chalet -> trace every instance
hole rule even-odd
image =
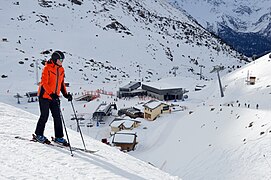
[[[119,88],[119,91],[117,91],[117,97],[120,98],[125,97],[129,97],[140,96],[147,95],[147,94],[146,90],[138,89],[141,85],[141,82],[131,82],[129,83],[123,87]]]
[[[123,130],[132,130],[134,128],[138,127],[140,125],[141,121],[136,120],[132,119],[126,119],[116,118],[108,125],[111,127],[111,131],[113,132],[117,132]]]
[[[124,130],[126,131],[121,131],[114,134],[112,138],[112,143],[115,147],[116,146],[120,147],[122,151],[129,151],[134,150],[137,143],[137,139],[136,141],[137,136],[135,132]]]
[[[150,100],[150,101],[146,103],[143,105],[144,109],[144,118],[148,120],[154,120],[161,114],[165,112],[170,112],[170,108],[168,104],[162,102],[157,100]]]

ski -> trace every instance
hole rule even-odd
[[[90,150],[77,147],[72,147],[71,146],[72,150],[77,151],[75,150],[80,151],[81,151],[93,154],[94,153],[98,152],[98,150]],[[68,146],[61,144],[57,142],[56,142],[54,137],[51,137],[53,143],[59,145],[59,146],[68,147]]]
[[[34,138],[30,139],[19,136],[15,136],[16,139],[24,140],[34,142],[41,143],[39,142],[35,139]],[[56,147],[63,148],[65,147],[60,145],[54,144],[52,144],[48,139],[48,143],[42,143],[40,144],[45,144],[46,145]]]
[[[57,143],[56,142],[52,143],[48,140],[51,143],[42,143],[40,144],[44,144],[46,145],[60,148],[64,149],[69,150],[69,146],[65,146]],[[91,154],[93,154],[99,151],[100,150],[86,150],[82,148],[75,147],[71,147],[72,151],[80,151],[85,152]],[[41,143],[36,140],[37,139],[31,138],[33,139],[26,138],[19,136],[15,136],[16,140],[17,139],[33,142],[36,142]]]

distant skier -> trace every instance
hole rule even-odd
[[[62,65],[65,55],[60,51],[53,52],[49,61],[47,61],[43,70],[41,80],[38,91],[40,111],[40,117],[37,124],[35,132],[37,140],[42,143],[48,142],[48,139],[44,135],[45,126],[49,116],[49,110],[51,111],[54,122],[55,141],[62,144],[67,144],[67,142],[64,138],[62,123],[60,115],[60,103],[59,96],[61,91],[64,97],[68,99],[68,101],[72,101],[72,96],[69,92],[68,94],[66,88],[64,81],[64,69]]]

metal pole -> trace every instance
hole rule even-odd
[[[36,64],[35,62],[36,66],[36,81],[37,85],[39,85],[39,81],[38,68],[38,60],[36,58]]]
[[[214,66],[214,69],[209,73],[212,73],[216,71],[217,73],[219,83],[220,93],[221,93],[221,97],[224,97],[222,86],[221,79],[220,78],[219,71],[223,70],[225,68],[222,66]]]
[[[139,70],[139,81],[140,79],[140,67],[141,69],[140,65],[138,65],[139,68],[138,72]]]
[[[81,130],[80,126],[79,125],[78,119],[74,108],[73,102],[71,100],[71,103],[74,114],[77,124],[77,127],[80,133],[84,148],[85,148],[85,152],[86,151],[86,147],[85,144]]]
[[[61,111],[60,104],[60,100],[59,99],[57,100],[60,114],[61,119],[64,126],[65,131],[66,135],[68,141],[71,154],[72,157],[73,155],[72,150],[70,142],[67,131],[63,116]]]
[[[219,84],[221,95],[221,97],[224,97],[222,86],[221,79],[220,80],[219,70],[217,70],[218,80],[219,80]]]

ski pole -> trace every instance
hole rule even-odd
[[[81,130],[80,126],[79,125],[78,119],[76,114],[72,100],[71,99],[72,110],[73,108],[74,116],[75,118],[77,123],[77,127],[80,133],[83,144],[85,151],[87,150],[85,144]]]
[[[68,135],[66,127],[63,116],[61,111],[60,104],[60,100],[59,99],[57,100],[60,114],[60,117],[64,127],[67,139],[67,141],[68,141],[71,154],[72,157],[73,155],[72,150]]]

